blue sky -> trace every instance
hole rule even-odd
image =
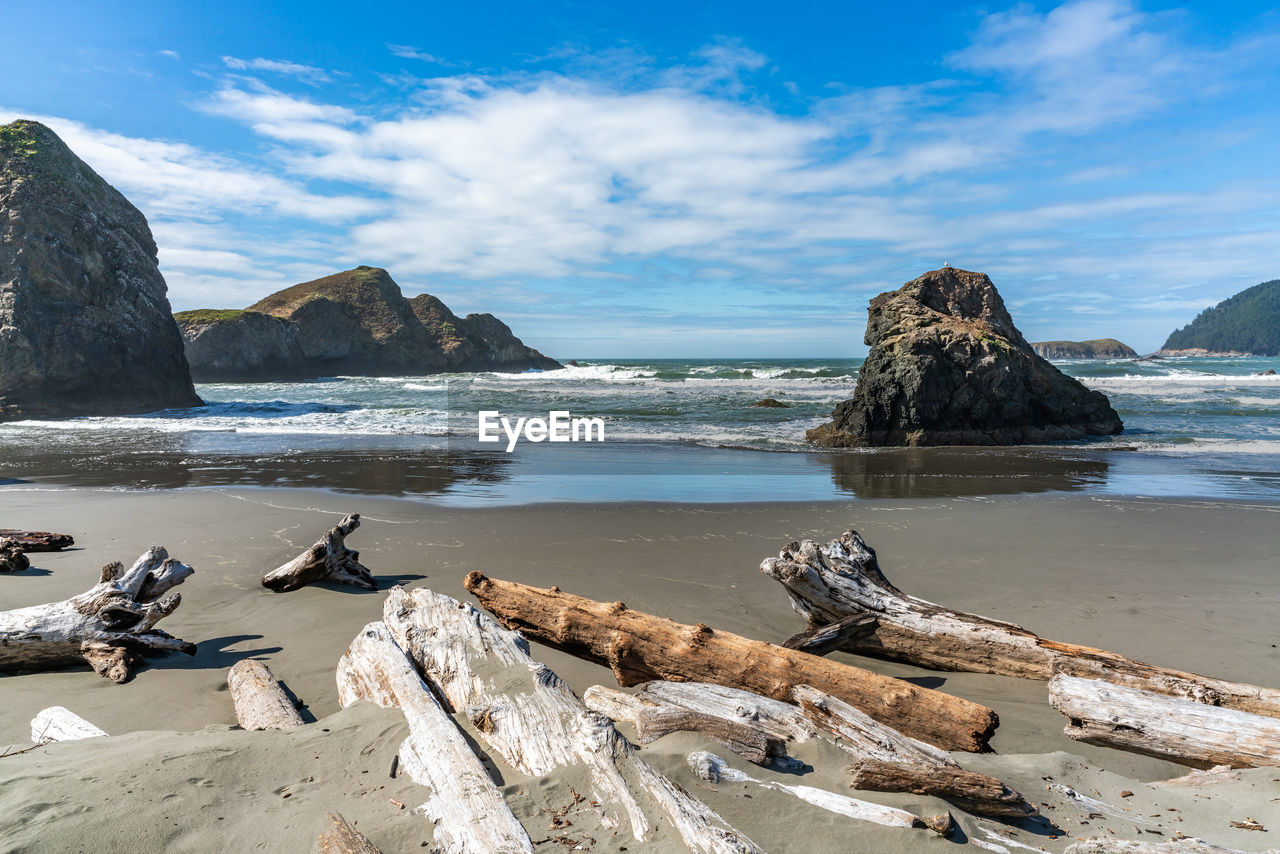
[[[1280,272],[1280,95],[1280,15],[1262,3],[1149,5],[1093,0],[1055,4],[859,3],[306,3],[10,2],[3,10],[6,47],[0,54],[0,122],[27,116],[45,121],[149,216],[175,309],[244,306],[281,287],[362,263],[387,267],[408,294],[434,292],[458,312],[492,311],[530,343],[558,357],[860,355],[868,299],[945,262],[990,274],[1029,339],[1116,336],[1147,352],[1203,308]]]

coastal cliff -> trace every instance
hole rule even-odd
[[[170,312],[166,284],[157,266],[157,249],[144,215],[70,150],[52,130],[38,122],[21,120],[0,127],[0,420],[137,413],[200,405],[192,384],[180,334]]]
[[[489,314],[473,314],[461,319],[436,298],[425,294],[408,300],[385,269],[363,266],[278,291],[244,310],[198,310],[176,314],[193,376],[201,382],[289,380],[337,374],[387,376],[448,372],[549,370],[562,365],[523,344],[503,322]]]
[[[806,433],[808,441],[827,447],[898,445],[1004,445],[1036,443],[1117,434],[1124,427],[1103,393],[1090,390],[1037,355],[1016,328],[996,288],[985,274],[948,267],[927,273],[895,291],[882,294],[871,300],[865,342],[872,348],[859,374],[853,398],[836,406],[830,422]]]
[[[1125,359],[1138,358],[1139,354],[1127,345],[1113,338],[1104,338],[1081,341],[1057,341],[1037,342],[1030,344],[1036,354],[1046,359],[1074,360],[1085,359]]]
[[[1247,289],[1202,312],[1188,325],[1172,333],[1155,356],[1280,356],[1280,280],[1271,280]]]

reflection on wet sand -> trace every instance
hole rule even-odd
[[[966,496],[1086,490],[1106,484],[1111,465],[1103,456],[1074,455],[1054,449],[1012,448],[1008,449],[948,448],[885,448],[872,451],[836,453],[825,458],[831,468],[833,482],[840,491],[862,498],[900,498]]]
[[[109,454],[71,454],[18,456],[6,450],[3,455],[3,470],[31,480],[75,486],[158,489],[243,486],[266,487],[302,487],[360,494],[400,496],[441,494],[460,483],[497,484],[512,461],[491,455],[466,455],[434,451],[312,451],[266,455],[222,454],[186,454],[160,450],[125,455]]]

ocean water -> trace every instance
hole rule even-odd
[[[511,481],[539,475],[545,492],[550,476],[575,476],[549,500],[643,498],[742,500],[744,473],[760,484],[775,479],[774,491],[784,498],[867,494],[866,479],[930,481],[945,493],[948,481],[1018,477],[1031,482],[1068,470],[1099,466],[1068,482],[1067,487],[1142,493],[1280,497],[1280,376],[1261,376],[1267,369],[1280,370],[1280,358],[1071,361],[1059,363],[1060,369],[1108,395],[1127,426],[1123,435],[1040,449],[976,449],[910,452],[884,450],[817,454],[803,442],[804,431],[825,421],[834,405],[852,395],[861,359],[713,360],[601,360],[546,373],[462,374],[388,378],[338,377],[291,383],[198,385],[205,407],[133,416],[0,424],[0,471],[8,478],[51,477],[80,483],[89,471],[125,486],[175,485],[145,471],[181,468],[181,484],[313,482],[297,472],[315,468],[314,485],[323,485],[325,470],[349,461],[352,481],[368,480],[361,468],[401,468],[400,476],[383,472],[375,490],[485,499],[513,495],[537,501],[537,489],[516,489]],[[560,410],[605,420],[606,446],[521,444],[513,454],[474,442],[478,410],[495,410],[512,419]],[[750,406],[766,396],[789,404],[785,410]],[[621,475],[650,475],[641,483]],[[888,492],[914,495],[913,486]]]

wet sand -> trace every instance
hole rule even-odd
[[[425,821],[389,802],[420,803],[407,780],[388,780],[386,771],[404,730],[394,714],[364,708],[338,713],[333,674],[338,657],[361,626],[380,617],[382,594],[328,586],[275,595],[258,586],[261,574],[300,552],[345,511],[361,512],[365,524],[349,539],[384,585],[424,586],[466,599],[461,580],[469,570],[567,591],[766,640],[781,640],[803,627],[779,585],[758,571],[760,561],[794,538],[828,539],[853,526],[876,548],[888,578],[911,594],[1024,625],[1048,637],[1111,649],[1146,661],[1254,683],[1280,686],[1280,571],[1280,504],[1053,495],[734,505],[564,504],[478,509],[446,508],[417,501],[286,489],[116,491],[15,486],[0,490],[5,526],[65,531],[78,539],[73,552],[32,555],[33,570],[0,578],[0,609],[63,599],[92,585],[103,562],[132,559],[155,542],[198,570],[181,588],[183,603],[160,627],[199,646],[196,655],[152,659],[128,685],[114,685],[87,670],[0,677],[0,745],[27,746],[29,718],[46,705],[64,705],[119,738],[51,746],[0,760],[0,851],[307,850],[329,808],[349,813],[387,853],[417,849],[431,835]],[[1275,769],[1254,771],[1207,799],[1142,786],[1186,771],[1177,765],[1073,742],[1061,734],[1063,720],[1047,706],[1044,683],[972,674],[943,674],[839,654],[838,658],[988,704],[1002,716],[992,756],[960,757],[966,766],[1000,775],[1046,809],[1070,836],[1054,840],[1031,829],[1015,830],[1015,842],[1057,852],[1076,836],[1111,830],[1132,839],[1135,822],[1092,819],[1045,790],[1045,776],[1115,798],[1123,787],[1136,792],[1122,803],[1137,815],[1160,813],[1166,838],[1178,831],[1242,850],[1265,850],[1280,827],[1280,777]],[[718,748],[688,734],[663,738],[643,753],[769,851],[912,851],[951,843],[833,817],[776,792],[700,783],[683,764],[689,750]],[[235,730],[225,668],[247,656],[263,658],[330,733],[249,734]],[[568,801],[566,780],[529,781],[498,763],[509,799],[536,840],[547,835],[542,811]],[[844,755],[812,742],[795,751],[816,769],[800,779],[732,762],[756,776],[850,792],[841,780]],[[593,684],[615,685],[608,670],[535,645],[534,652],[580,692]],[[932,815],[947,808],[928,797],[860,793],[856,796]],[[968,837],[990,842],[985,830],[1005,827],[954,811]],[[1226,822],[1249,816],[1273,829],[1268,834],[1233,829]],[[668,836],[635,850],[684,850]],[[626,848],[617,838],[597,840],[596,851]]]

